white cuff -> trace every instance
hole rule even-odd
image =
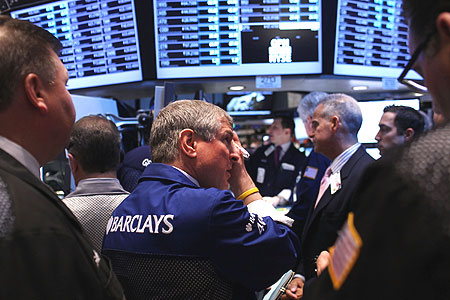
[[[281,198],[279,205],[284,205],[288,202],[292,192],[291,189],[283,189],[277,196]]]
[[[294,277],[295,278],[300,278],[304,281],[302,282],[305,282],[305,277],[303,275],[299,274],[295,274]]]
[[[269,216],[270,217],[275,221],[280,222],[290,227],[292,227],[294,220],[286,216],[281,212],[276,210],[271,204],[261,199],[262,200],[256,200],[247,205],[248,211],[251,213],[257,214],[258,216],[263,217]]]

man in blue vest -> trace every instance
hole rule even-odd
[[[288,216],[295,220],[293,226],[295,232],[301,233],[310,207],[315,200],[320,186],[320,182],[325,172],[331,161],[323,155],[314,151],[314,148],[307,157],[301,170],[297,178],[296,184],[292,192],[289,202],[293,204],[288,214]],[[323,101],[328,94],[323,92],[311,92],[303,97],[297,109],[298,113],[304,124],[306,132],[309,136],[312,130],[312,119],[314,111],[319,104]]]
[[[134,299],[255,299],[255,292],[271,285],[294,264],[297,258],[298,239],[289,227],[293,220],[276,211],[269,203],[264,201],[245,169],[241,147],[237,135],[232,130],[232,119],[225,111],[210,103],[196,100],[181,100],[170,104],[160,111],[153,125],[149,144],[152,150],[152,164],[148,165],[131,195],[120,204],[109,221],[102,251],[111,258],[113,268],[124,287],[126,298]]]

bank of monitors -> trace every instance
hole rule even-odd
[[[73,89],[115,84],[137,81],[142,80],[142,67],[139,46],[134,0],[66,0],[57,1],[16,10],[10,13],[13,18],[24,19],[44,28],[56,36],[62,43],[64,47],[61,54],[61,58],[69,73],[68,89]]]
[[[408,48],[407,26],[401,14],[401,0],[338,0],[334,60],[334,74],[341,75],[376,77],[398,77],[410,58]],[[411,70],[406,77],[414,79],[421,79],[420,75]]]
[[[321,35],[321,0],[184,0],[180,1],[168,0],[153,1],[154,9],[156,60],[156,71],[158,79],[230,76],[298,74],[316,74],[322,72]]]

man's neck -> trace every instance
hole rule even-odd
[[[111,178],[116,179],[117,177],[116,172],[114,171],[107,171],[109,172],[105,172],[101,173],[102,172],[87,173],[81,174],[83,175],[74,176],[76,186],[79,182],[84,179],[95,178]]]

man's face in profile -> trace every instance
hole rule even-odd
[[[390,112],[385,112],[382,117],[379,123],[379,130],[375,138],[377,141],[377,147],[379,150],[381,155],[384,155],[386,150],[398,145],[404,144],[405,140],[404,135],[399,135],[397,128],[395,125],[395,121],[396,113]]]

